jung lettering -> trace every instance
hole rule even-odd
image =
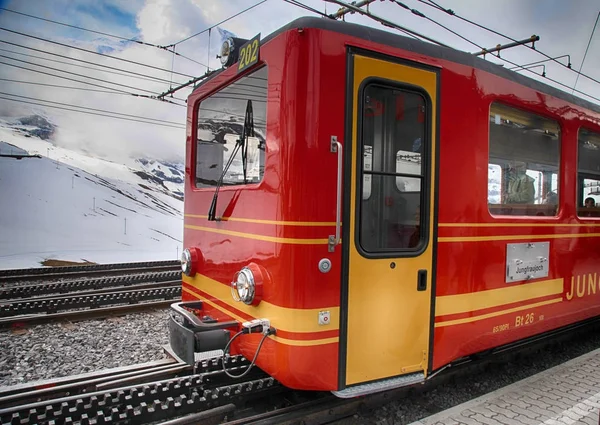
[[[597,284],[600,284],[600,279],[598,279],[598,275],[595,273],[591,273],[589,274],[584,274],[571,277],[571,283],[570,288],[566,296],[566,300],[572,300],[574,297],[581,298],[585,296],[595,295],[597,288]]]

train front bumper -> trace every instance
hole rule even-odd
[[[201,301],[192,301],[190,302],[178,302],[170,305],[169,332],[170,346],[174,353],[182,360],[191,365],[194,365],[196,361],[196,353],[200,353],[218,350],[223,350],[226,346],[230,338],[230,332],[226,329],[235,330],[239,329],[239,323],[234,321],[224,322],[219,322],[205,315],[198,315],[191,311],[187,308],[203,312],[203,306]]]

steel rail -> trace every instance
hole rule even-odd
[[[246,380],[233,380],[224,373],[222,359],[218,358],[210,362],[203,362],[198,368],[199,373],[193,375],[116,388],[108,391],[96,391],[84,394],[79,394],[15,406],[0,409],[0,422],[14,424],[36,423],[41,425],[53,423],[88,423],[91,419],[97,423],[117,423],[140,424],[175,418],[179,416],[205,411],[240,400],[270,394],[283,388],[272,378],[267,376],[257,368],[253,369]],[[225,368],[237,373],[249,367],[249,361],[239,356],[234,356],[225,360]]]
[[[75,394],[87,393],[98,390],[98,385],[108,382],[133,377],[152,372],[163,372],[168,371],[178,366],[186,367],[173,358],[166,358],[161,360],[109,369],[77,375],[39,381],[8,387],[0,387],[0,405],[5,408],[34,403],[55,398],[64,397]]]
[[[111,282],[93,283],[93,285],[88,285],[86,281],[78,282],[83,284],[84,288],[81,289],[77,288],[73,289],[71,288],[67,291],[61,286],[56,286],[57,290],[52,288],[53,285],[49,288],[44,285],[40,288],[36,285],[29,286],[26,291],[11,291],[0,289],[0,305],[17,301],[22,303],[56,299],[67,296],[73,296],[96,295],[111,293],[126,290],[134,291],[135,290],[174,286],[181,285],[181,279],[173,280],[159,280],[147,279],[138,284],[128,281],[115,283]],[[90,286],[98,289],[88,290],[84,290]],[[38,289],[41,289],[39,296],[35,296]],[[23,298],[18,296],[29,296],[32,298]]]
[[[168,300],[154,301],[135,304],[122,305],[84,310],[80,310],[46,314],[34,314],[19,316],[13,316],[4,318],[0,318],[0,328],[10,326],[40,324],[60,320],[79,321],[103,318],[145,311],[152,309],[161,309],[169,307],[173,303],[173,299]]]
[[[181,286],[163,286],[157,288],[133,290],[132,289],[104,291],[98,294],[85,295],[75,294],[50,298],[11,301],[4,303],[0,303],[0,317],[11,317],[23,314],[27,315],[36,314],[59,313],[57,312],[77,309],[88,308],[92,309],[114,305],[138,303],[142,301],[147,301],[161,299],[167,299],[171,300],[175,298],[181,297]]]
[[[43,268],[0,270],[0,284],[4,283],[24,281],[30,282],[55,278],[65,278],[84,277],[92,275],[126,274],[127,273],[155,271],[171,271],[178,270],[180,266],[179,261],[160,261],[158,262],[124,263],[112,264],[89,265],[73,266],[67,266]]]

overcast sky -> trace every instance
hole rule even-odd
[[[121,39],[55,24],[0,9],[0,116],[20,116],[33,113],[43,114],[60,127],[56,138],[61,145],[82,150],[117,161],[125,156],[134,157],[146,156],[171,160],[182,160],[184,152],[186,108],[182,106],[190,90],[178,91],[170,103],[132,96],[131,93],[153,96],[204,73],[207,65],[212,69],[221,65],[216,57],[220,47],[220,37],[216,29],[210,32],[210,51],[208,32],[183,41],[188,37],[208,28],[254,4],[261,4],[219,26],[243,38],[250,38],[260,32],[263,37],[297,17],[314,14],[280,0],[203,0],[0,0],[0,7],[120,37]],[[441,6],[452,9],[459,15],[520,40],[535,34],[542,38],[535,47],[552,56],[569,54],[573,68],[579,69],[600,7],[598,0],[437,0]],[[370,7],[371,12],[459,49],[471,52],[480,50],[436,25],[388,1],[376,1]],[[403,0],[406,4],[482,46],[491,47],[509,41],[437,10],[420,0]],[[600,28],[596,28],[582,71],[600,81]],[[546,63],[545,75],[571,87],[576,83],[577,74],[557,64]],[[542,56],[523,46],[502,52],[503,57],[520,64],[543,60]],[[580,76],[576,89],[600,99],[600,85]],[[330,14],[339,7],[321,0],[301,0],[305,4]],[[345,20],[395,32],[365,17],[348,15]],[[162,49],[126,40],[133,39],[160,46],[176,44],[176,52],[186,57],[176,56]],[[126,120],[95,115],[112,113],[127,114]],[[87,108],[87,114],[58,108],[74,109],[74,105]],[[44,100],[54,102],[55,109],[41,106]],[[113,58],[74,49],[75,47],[109,55]],[[124,69],[141,75],[122,75]],[[97,64],[113,67],[100,70]],[[142,66],[127,61],[139,62],[150,66]]]

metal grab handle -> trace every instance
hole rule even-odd
[[[234,321],[210,323],[206,323],[190,311],[183,308],[184,307],[201,310],[203,309],[203,305],[202,301],[189,301],[187,302],[177,302],[170,305],[171,310],[179,314],[182,319],[186,323],[188,328],[194,331],[205,331],[219,329],[224,329],[234,327],[238,327],[239,323]]]
[[[336,230],[335,235],[330,235],[328,239],[328,252],[334,252],[335,246],[340,243],[341,235],[341,213],[342,191],[342,147],[341,143],[337,141],[337,136],[331,136],[330,152],[335,153],[337,152],[337,160],[338,158],[337,169],[336,212]]]

